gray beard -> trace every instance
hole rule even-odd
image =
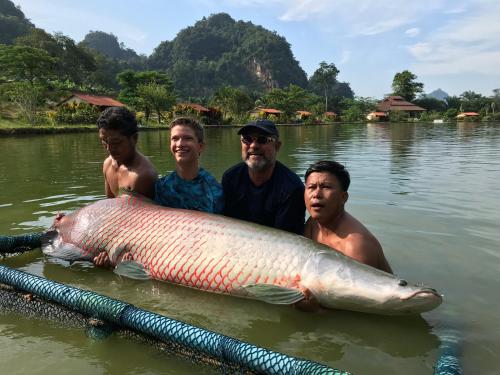
[[[255,172],[261,172],[267,169],[272,167],[274,164],[276,159],[272,160],[265,158],[263,158],[259,161],[251,161],[248,157],[245,161],[245,162],[249,169]]]

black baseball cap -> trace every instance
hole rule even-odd
[[[256,120],[256,121],[245,124],[242,128],[239,129],[238,134],[242,135],[240,134],[246,133],[254,129],[260,130],[266,134],[279,138],[279,133],[275,125],[272,121],[265,119],[261,119],[263,120]]]

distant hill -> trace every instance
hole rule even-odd
[[[294,57],[289,44],[284,37],[250,22],[236,21],[227,14],[219,13],[203,19],[180,31],[173,40],[160,43],[148,60],[148,68],[165,70],[170,73],[181,95],[185,97],[208,97],[216,88],[226,85],[260,91],[276,87],[285,87],[292,83],[303,87],[307,87],[307,76]]]
[[[128,61],[129,60],[139,59],[138,54],[133,49],[127,48],[121,43],[118,42],[118,38],[113,34],[100,31],[90,31],[80,43],[82,45],[88,48],[104,55],[115,59]]]
[[[34,25],[27,19],[22,11],[10,0],[0,0],[0,44],[12,44],[15,38],[27,34]]]
[[[449,96],[449,94],[439,88],[438,89],[433,91],[425,96],[443,101],[447,101],[446,100]]]

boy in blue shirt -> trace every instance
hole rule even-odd
[[[176,170],[156,181],[154,201],[163,206],[202,211],[213,213],[222,213],[224,205],[223,195],[221,186],[212,175],[199,166],[199,158],[205,147],[204,138],[204,129],[195,119],[184,117],[176,118],[171,124],[170,133],[170,150],[176,162]]]

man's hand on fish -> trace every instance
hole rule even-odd
[[[93,263],[97,266],[105,268],[114,268],[106,251],[101,251],[97,256],[93,258]]]
[[[310,289],[305,289],[304,292],[305,298],[302,300],[293,304],[294,307],[301,311],[308,312],[315,312],[326,311],[321,306],[319,302],[312,294],[309,290]]]
[[[97,256],[93,258],[93,263],[97,266],[105,268],[114,268],[114,265],[112,265],[111,261],[106,251],[101,251]],[[133,256],[132,256],[131,252],[125,252],[118,261],[126,261],[133,260]]]

